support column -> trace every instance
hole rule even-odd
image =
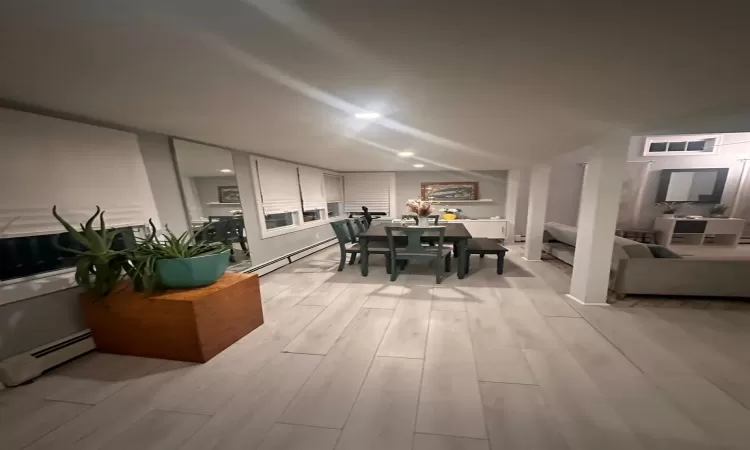
[[[549,165],[541,165],[532,168],[530,182],[529,203],[526,230],[525,259],[531,261],[541,261],[542,243],[549,191],[549,185],[551,169]]]
[[[582,191],[572,278],[569,296],[584,304],[606,304],[616,225],[618,217],[622,183],[628,152],[629,138],[620,138],[607,141],[596,147],[596,152],[590,159],[586,168]]]
[[[505,217],[507,221],[505,244],[511,244],[515,242],[514,237],[516,233],[516,222],[521,179],[521,169],[513,169],[508,172],[505,208]]]

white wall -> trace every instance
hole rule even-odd
[[[738,185],[742,167],[741,158],[750,158],[750,133],[732,133],[723,135],[719,150],[717,154],[697,155],[667,156],[642,155],[646,136],[634,136],[630,141],[628,161],[652,161],[646,180],[643,196],[643,203],[639,216],[638,227],[648,228],[652,226],[654,218],[661,214],[661,210],[653,205],[656,197],[661,169],[707,168],[728,168],[729,171],[721,202],[727,205],[731,208]],[[710,209],[711,205],[687,205],[679,210],[679,214],[687,214],[706,215]]]
[[[575,163],[559,163],[552,166],[550,177],[550,187],[547,205],[547,210],[545,222],[555,222],[573,226],[577,226],[577,221],[580,203],[581,191],[583,181],[584,165]]]
[[[463,210],[462,214],[470,218],[487,218],[495,216],[505,218],[506,191],[508,172],[504,170],[497,170],[493,171],[456,172],[448,171],[420,171],[396,172],[396,216],[410,213],[405,204],[408,199],[416,199],[421,197],[421,182],[451,182],[456,181],[467,182],[478,182],[479,197],[494,200],[490,203],[468,203],[446,204],[445,207],[456,207]]]

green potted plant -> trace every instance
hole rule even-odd
[[[113,250],[112,245],[115,239],[121,232],[106,228],[104,217],[104,213],[98,205],[94,215],[89,218],[85,225],[81,224],[81,231],[77,230],[60,216],[54,206],[52,212],[54,216],[64,227],[73,239],[82,245],[85,250],[80,250],[62,247],[56,244],[58,248],[76,255],[77,259],[75,275],[75,282],[87,292],[93,294],[94,298],[101,298],[107,295],[121,278],[126,265],[126,259],[122,252]],[[99,230],[94,230],[93,225],[97,218],[99,219]]]
[[[229,263],[230,249],[228,245],[216,242],[205,242],[197,243],[194,236],[187,231],[179,236],[175,236],[169,229],[159,238],[153,221],[149,221],[151,228],[149,235],[145,238],[137,240],[134,248],[123,250],[112,250],[112,244],[120,232],[106,227],[104,213],[98,206],[95,214],[78,231],[58,214],[55,206],[52,213],[75,240],[83,246],[84,250],[79,250],[57,246],[61,249],[77,256],[75,280],[87,292],[93,294],[95,298],[104,298],[125,275],[131,279],[135,290],[139,291],[156,289],[160,287],[171,288],[191,288],[212,284],[224,273]],[[99,218],[99,230],[94,230],[93,224]]]
[[[158,237],[154,223],[150,221],[151,231],[148,237],[140,240],[136,248],[130,252],[129,259],[131,263],[130,277],[138,287],[150,290],[159,285],[168,288],[188,288],[204,286],[214,283],[226,270],[229,264],[231,249],[229,245],[218,242],[197,242],[195,238],[200,232],[193,234],[187,231],[177,236],[167,228],[167,232]]]

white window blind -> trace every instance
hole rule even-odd
[[[298,170],[303,210],[310,211],[326,209],[326,201],[324,187],[323,173],[319,170],[299,165]]]
[[[362,212],[361,206],[367,206],[371,212],[384,212],[390,216],[390,211],[391,195],[396,195],[391,190],[392,174],[388,173],[353,173],[344,175],[345,189],[344,188],[345,199],[345,212]]]
[[[151,217],[160,226],[152,193],[136,136],[131,133],[0,108],[0,146],[2,153],[0,164],[0,229],[5,237],[16,237],[59,233],[65,230],[51,214],[52,207],[56,204],[59,214],[76,227],[93,215],[97,204],[105,211],[105,219],[108,227],[143,226]]]
[[[295,165],[273,160],[259,158],[256,161],[256,168],[263,209],[265,215],[299,211],[301,210],[299,185],[296,167]]]
[[[344,198],[343,191],[342,176],[324,175],[325,190],[326,198],[326,202],[343,202]]]

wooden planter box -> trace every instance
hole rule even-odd
[[[257,275],[227,273],[212,285],[194,289],[175,289],[153,294],[134,292],[128,282],[124,282],[103,300],[94,303],[86,294],[82,299],[84,315],[98,350],[103,352],[195,362],[206,362],[263,323],[262,303]]]

